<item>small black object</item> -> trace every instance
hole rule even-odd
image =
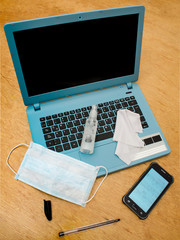
[[[51,202],[49,199],[48,201],[44,200],[44,212],[46,216],[49,221],[52,220],[52,215],[51,206]]]

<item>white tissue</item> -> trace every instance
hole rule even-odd
[[[142,127],[139,114],[133,112],[126,109],[125,109],[117,111],[117,116],[115,130],[113,140],[117,141],[117,145],[115,153],[119,158],[127,164],[129,165],[133,159],[136,153],[138,153],[143,146],[144,148],[144,143],[138,135],[138,133],[142,133],[143,130]]]

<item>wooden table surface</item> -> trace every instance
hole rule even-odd
[[[180,78],[179,71],[180,63],[179,59],[180,55],[180,0],[148,0],[142,1],[106,0],[12,0],[0,0],[1,48],[1,171],[1,198],[0,221],[0,239],[5,240],[48,239],[52,240],[59,239],[58,232],[110,219],[121,218],[120,222],[112,225],[68,236],[63,239],[89,239],[106,240],[112,239],[127,240],[144,240],[153,239],[158,240],[171,239],[176,240],[180,239],[180,206],[179,196],[180,190],[179,177],[180,173],[179,154],[179,82]],[[110,174],[99,190],[96,196],[85,208],[48,195],[14,179],[14,175],[6,164],[6,159],[9,152],[14,146],[22,142],[29,143],[31,139],[26,113],[11,58],[3,29],[4,23],[23,20],[70,13],[143,4],[145,8],[145,19],[140,71],[138,83],[144,94],[171,148],[171,154],[155,160],[174,176],[175,182],[170,188],[146,220],[141,220],[122,203],[122,197],[149,165],[149,162],[125,170]],[[22,147],[12,154],[11,162],[17,171],[26,149]],[[44,198],[52,201],[52,221],[48,221],[44,216],[43,203]],[[96,182],[95,187],[101,181],[100,177]]]

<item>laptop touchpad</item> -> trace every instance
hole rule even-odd
[[[103,166],[108,167],[114,164],[116,165],[116,160],[118,160],[117,156],[115,155],[115,151],[116,145],[113,141],[112,143],[108,143],[100,146],[96,146],[94,149],[94,153],[92,154],[86,154],[79,152],[79,156],[82,161],[95,166]],[[119,165],[119,160],[118,163]]]

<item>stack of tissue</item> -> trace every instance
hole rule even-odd
[[[138,135],[138,133],[142,133],[143,130],[142,127],[139,114],[132,112],[126,109],[122,109],[124,110],[120,110],[117,112],[117,116],[115,130],[113,138],[114,141],[117,141],[117,145],[115,153],[118,157],[128,165],[133,161],[135,154],[139,152],[142,147],[144,147],[144,143]]]

